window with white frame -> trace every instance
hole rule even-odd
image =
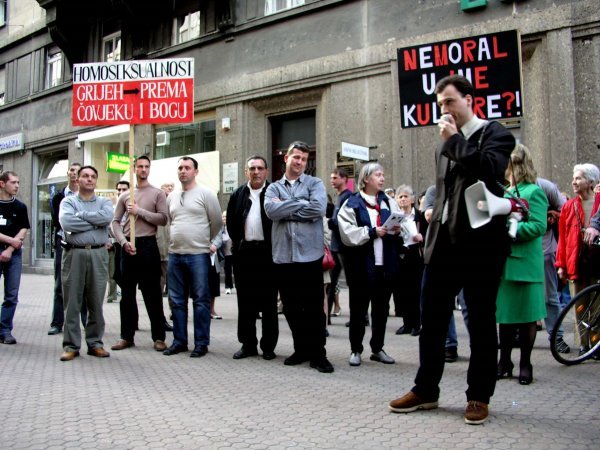
[[[4,105],[5,103],[5,93],[6,85],[5,72],[5,68],[3,67],[1,68],[0,69],[0,105]]]
[[[62,76],[63,56],[61,51],[57,47],[53,47],[48,50],[47,54],[46,75],[45,86],[47,89],[58,85],[62,83]]]
[[[296,7],[301,6],[305,4],[305,0],[265,0],[265,16],[267,15],[274,14],[278,12]]]
[[[195,39],[199,37],[201,33],[201,16],[200,11],[196,11],[177,17],[175,17],[173,21],[172,44],[174,45]]]
[[[121,60],[121,36],[120,32],[109,35],[103,38],[103,62],[113,62]]]
[[[0,0],[0,27],[4,26],[6,24],[6,20],[7,6],[8,0]]]

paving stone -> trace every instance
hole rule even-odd
[[[342,317],[333,317],[326,351],[336,370],[332,375],[319,374],[306,363],[295,367],[283,366],[283,359],[293,352],[290,332],[283,316],[279,316],[280,334],[275,361],[265,361],[259,357],[236,361],[230,357],[239,349],[236,334],[237,301],[235,294],[217,298],[217,308],[225,319],[211,323],[210,354],[195,361],[187,353],[168,357],[152,350],[149,321],[139,293],[140,331],[136,333],[134,348],[112,353],[110,358],[101,359],[86,356],[84,347],[81,357],[67,363],[59,361],[63,336],[46,336],[51,309],[53,277],[23,274],[14,332],[19,342],[16,346],[0,346],[0,382],[5,387],[0,404],[9,413],[0,430],[0,440],[2,449],[89,448],[120,450],[142,448],[197,449],[266,448],[372,449],[401,448],[596,449],[600,436],[597,401],[589,394],[599,392],[598,362],[589,362],[575,367],[563,367],[552,359],[545,334],[538,337],[533,353],[534,383],[521,387],[515,379],[499,381],[490,406],[490,417],[484,426],[466,426],[463,420],[469,345],[460,313],[455,311],[459,336],[459,362],[446,365],[441,386],[440,409],[406,414],[390,414],[387,403],[411,388],[418,365],[418,339],[393,334],[403,319],[389,317],[385,350],[398,361],[394,366],[368,361],[370,328],[366,328],[364,364],[356,369],[346,364],[349,353],[348,331],[343,325],[348,319],[348,289],[341,288]],[[104,304],[106,328],[104,343],[107,348],[120,338],[119,304]],[[187,332],[193,337],[191,312]],[[167,332],[168,345],[173,337]]]

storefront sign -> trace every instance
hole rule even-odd
[[[117,153],[108,152],[107,155],[107,169],[106,167],[107,172],[118,173],[124,173],[128,171],[129,165],[130,160],[128,155]]]
[[[441,114],[434,91],[437,81],[450,74],[461,74],[470,80],[475,90],[473,110],[477,116],[483,119],[492,119],[513,118],[522,116],[523,108],[521,78],[521,62],[520,37],[517,30],[503,32],[433,43],[398,49],[398,65],[402,128],[418,127],[436,124],[439,120]]]
[[[74,64],[73,72],[72,124],[75,126],[133,124],[182,123],[193,122],[194,104],[194,58],[180,58],[174,59],[135,61],[123,61],[107,63]]]
[[[341,153],[342,156],[360,160],[369,161],[369,148],[367,147],[344,142],[342,142],[342,146]]]
[[[2,137],[0,137],[0,154],[4,154],[9,153],[23,149],[23,133],[18,133],[13,135]]]
[[[228,163],[223,164],[223,193],[228,194],[233,193],[238,186],[238,162]]]

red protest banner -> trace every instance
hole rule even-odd
[[[194,104],[194,81],[193,76],[194,62],[192,58],[138,61],[125,61],[105,63],[75,64],[73,70],[72,124],[75,126],[82,125],[153,124],[160,123],[184,123],[193,122]]]
[[[476,115],[483,119],[497,119],[522,116],[523,108],[521,78],[521,63],[520,38],[517,30],[503,32],[426,44],[398,49],[398,63],[402,129],[437,124],[441,115],[434,92],[437,81],[450,74],[461,74],[468,78],[474,86],[475,94],[473,109]]]

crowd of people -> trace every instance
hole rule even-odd
[[[299,140],[288,145],[283,178],[269,182],[267,160],[258,154],[247,158],[244,168],[246,180],[231,196],[224,212],[214,192],[197,183],[198,161],[186,155],[178,160],[177,174],[181,190],[168,183],[158,188],[149,183],[151,160],[141,155],[134,161],[135,187],[124,181],[117,183],[117,204],[95,194],[98,172],[94,167],[72,163],[68,170],[68,185],[51,199],[56,232],[54,300],[49,335],[63,334],[62,362],[78,358],[82,345],[81,322],[89,356],[110,357],[104,346],[103,303],[108,282],[107,302],[117,301],[117,284],[120,288],[120,338],[110,349],[118,352],[134,346],[139,316],[136,295],[139,288],[151,325],[152,348],[166,356],[188,352],[188,300],[192,298],[193,344],[190,357],[203,357],[209,350],[211,320],[217,318],[213,302],[219,294],[219,267],[224,266],[227,294],[236,286],[238,311],[237,337],[241,347],[232,356],[237,360],[262,355],[263,360],[274,360],[279,335],[278,296],[292,335],[294,352],[283,361],[288,366],[306,363],[321,373],[335,372],[326,354],[327,323],[341,311],[337,294],[342,272],[349,288],[349,366],[362,366],[363,340],[370,324],[370,360],[392,365],[396,361],[383,349],[392,295],[395,315],[403,317],[403,325],[395,334],[419,337],[420,363],[413,389],[388,404],[391,411],[403,413],[437,408],[444,363],[457,361],[457,343],[453,311],[459,300],[471,342],[464,419],[469,425],[485,422],[497,379],[513,377],[511,352],[518,337],[520,356],[518,383],[526,385],[533,381],[531,354],[540,320],[551,334],[560,311],[559,280],[569,285],[572,296],[595,281],[592,246],[600,234],[599,170],[592,163],[574,166],[572,199],[565,201],[554,183],[537,177],[529,150],[498,122],[482,120],[473,113],[473,87],[465,77],[454,75],[440,80],[435,88],[442,115],[438,125],[441,143],[436,152],[436,183],[418,198],[408,184],[386,190],[384,168],[376,162],[365,163],[359,172],[357,191],[351,192],[347,173],[339,167],[330,172],[330,185],[338,198],[329,201],[323,181],[305,173],[311,148]],[[5,287],[0,324],[0,343],[14,344],[13,319],[18,300],[23,240],[29,227],[26,206],[16,198],[20,180],[13,171],[0,174],[0,260]],[[508,235],[506,214],[492,215],[482,227],[470,226],[465,189],[481,180],[492,195],[507,200],[516,223],[514,234]],[[173,326],[166,319],[162,300],[166,292]],[[324,271],[324,255],[330,252],[335,266]],[[559,340],[559,352],[577,351]],[[166,331],[173,331],[173,342],[167,346]]]

